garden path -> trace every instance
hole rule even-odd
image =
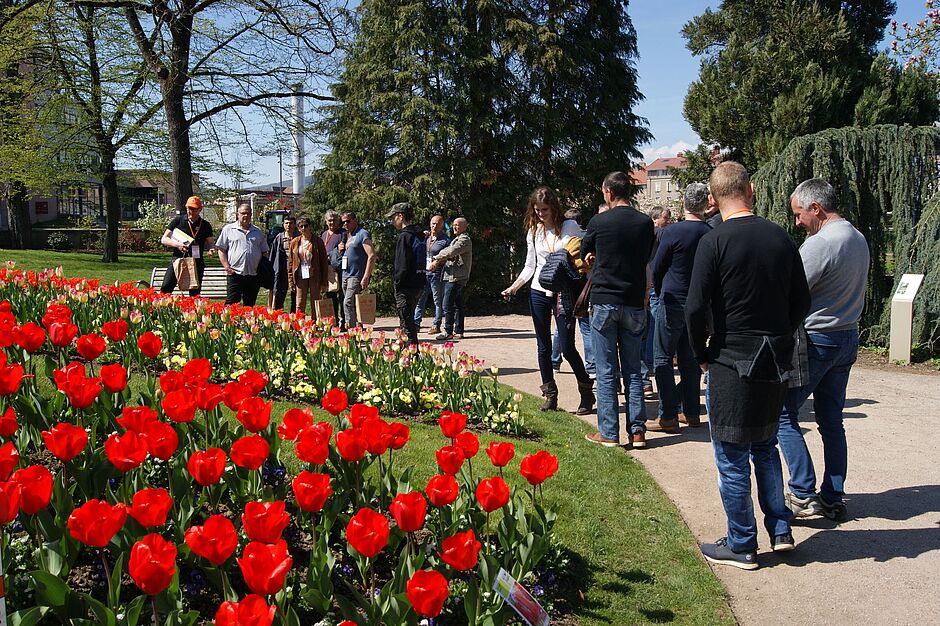
[[[940,566],[940,471],[937,464],[940,435],[934,418],[940,403],[940,377],[855,367],[849,383],[845,422],[850,453],[848,508],[851,520],[838,526],[823,518],[793,527],[798,549],[784,558],[769,551],[766,536],[761,536],[761,569],[752,573],[718,565],[713,569],[728,590],[731,606],[740,624],[815,624],[819,623],[940,624],[940,589],[935,582]],[[611,454],[632,454],[642,463],[670,497],[698,541],[711,541],[725,534],[725,518],[717,493],[717,476],[706,428],[684,428],[679,435],[650,434],[648,450],[625,452],[611,449]],[[516,315],[468,318],[466,337],[457,346],[500,368],[500,381],[539,396],[534,334],[529,317]],[[576,383],[568,365],[564,364],[558,378],[561,405],[568,410],[577,407]],[[812,405],[808,402],[801,417],[814,460],[822,460],[821,445],[812,423]],[[398,322],[380,318],[376,327],[392,328]],[[656,402],[647,402],[647,415],[655,416]],[[591,414],[585,420],[596,426],[596,416]]]

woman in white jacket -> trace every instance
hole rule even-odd
[[[539,275],[549,255],[555,252],[565,250],[570,239],[580,237],[581,233],[579,225],[573,220],[566,220],[557,194],[550,187],[538,187],[529,197],[525,220],[527,248],[527,256],[524,268],[513,284],[501,293],[507,297],[514,294],[527,283],[531,281],[530,298],[530,308],[536,336],[538,360],[542,383],[540,388],[545,400],[540,410],[557,410],[558,391],[551,362],[551,318],[555,317],[563,357],[569,362],[577,380],[581,398],[577,413],[586,414],[592,410],[594,403],[593,384],[587,373],[574,341],[575,318],[559,303],[559,294],[548,290],[539,283]]]

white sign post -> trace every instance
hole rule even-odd
[[[924,278],[923,274],[904,274],[901,279],[891,301],[890,333],[889,346],[889,359],[894,362],[910,363],[911,352],[914,299]]]

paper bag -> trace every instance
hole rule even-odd
[[[334,268],[330,264],[327,267],[327,292],[338,292],[340,289],[340,278],[338,274]]]
[[[335,314],[332,300],[326,298],[315,301],[315,313],[317,319],[335,318]]]
[[[360,324],[374,324],[376,319],[375,315],[376,311],[376,298],[375,294],[361,293],[356,295],[356,305],[357,317]]]
[[[176,275],[178,288],[183,291],[188,291],[200,288],[199,281],[195,260],[191,257],[182,257],[176,259],[173,264],[173,268]]]

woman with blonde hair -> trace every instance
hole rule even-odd
[[[525,266],[515,282],[501,293],[507,298],[531,281],[530,298],[530,309],[536,336],[539,368],[542,381],[541,390],[545,400],[540,410],[557,410],[558,391],[551,361],[551,320],[554,315],[558,329],[562,356],[568,361],[576,377],[580,394],[580,403],[577,414],[587,414],[592,410],[594,403],[593,384],[586,371],[581,357],[574,343],[575,317],[570,309],[571,295],[551,291],[539,283],[539,276],[551,254],[567,250],[574,244],[579,244],[581,233],[579,225],[573,220],[566,220],[560,200],[553,189],[543,186],[534,190],[528,200],[525,219],[527,254]]]
[[[328,280],[327,273],[328,260],[324,243],[321,238],[314,233],[310,220],[302,217],[297,224],[301,234],[291,240],[289,253],[288,272],[298,293],[297,312],[306,314],[306,306],[308,295],[311,303],[311,317],[316,316],[314,303],[326,288]]]

